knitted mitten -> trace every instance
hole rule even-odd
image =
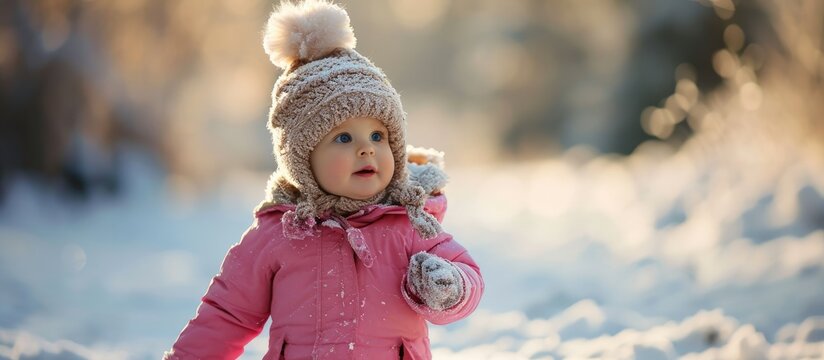
[[[435,255],[424,252],[419,252],[411,257],[407,274],[407,280],[406,289],[408,293],[432,309],[440,311],[451,308],[461,300],[464,294],[464,285],[460,270],[452,263]]]

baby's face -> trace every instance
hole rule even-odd
[[[372,118],[353,118],[347,120],[329,132],[312,151],[310,161],[311,169],[320,187],[325,191],[329,193],[354,199],[362,200],[373,196],[387,187],[394,174],[394,160],[388,140],[388,130],[379,120]]]

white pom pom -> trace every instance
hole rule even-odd
[[[338,48],[353,49],[357,43],[353,32],[348,15],[344,9],[325,0],[306,0],[300,3],[283,2],[269,17],[266,27],[263,42],[263,46],[272,63],[286,70],[295,60],[310,61],[323,57]]]

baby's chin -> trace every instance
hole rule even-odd
[[[337,194],[337,195],[349,198],[355,200],[365,200],[369,199],[373,197],[385,189],[387,187],[381,187],[383,188],[371,189],[355,190],[349,191],[343,194]]]
[[[354,200],[367,200],[371,198],[387,188],[388,185],[378,189],[352,189],[345,191],[330,191],[320,185],[320,190],[328,194],[343,197]]]
[[[334,195],[336,195],[356,200],[366,200],[371,198],[383,191],[388,187],[388,184],[384,185],[380,184],[378,179],[373,179],[370,184],[362,183],[358,183],[363,180],[359,180],[349,184],[349,188]]]

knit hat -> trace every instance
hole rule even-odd
[[[409,179],[405,138],[405,116],[399,95],[389,82],[385,74],[368,59],[354,50],[356,42],[348,15],[343,8],[324,0],[307,0],[297,4],[284,2],[272,12],[266,25],[263,46],[271,61],[283,70],[274,87],[268,125],[273,137],[274,153],[278,167],[270,179],[266,198],[258,207],[257,211],[278,204],[295,204],[295,210],[287,212],[282,219],[285,229],[303,229],[303,235],[310,233],[316,224],[316,219],[351,214],[371,204],[395,204],[405,206],[412,225],[422,238],[432,238],[442,230],[438,221],[423,209],[428,194],[420,184]],[[394,158],[394,174],[386,188],[368,199],[359,200],[328,193],[321,189],[311,171],[310,156],[313,149],[327,133],[349,118],[370,117],[380,120],[388,131],[388,142]],[[302,232],[290,231],[293,236]]]

